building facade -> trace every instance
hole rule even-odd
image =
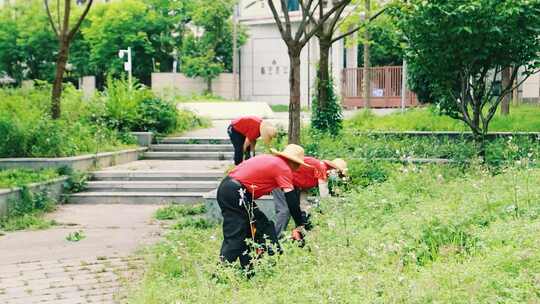
[[[282,39],[270,9],[266,1],[240,0],[239,5],[239,22],[247,31],[248,37],[247,41],[240,49],[240,96],[242,100],[251,101],[263,101],[272,104],[289,104],[289,59],[286,46]],[[318,40],[314,36],[303,49],[301,55],[301,101],[303,106],[310,106],[316,77],[316,68],[319,56]],[[339,93],[341,72],[344,67],[344,62],[347,61],[349,67],[356,67],[357,52],[356,47],[345,49],[343,40],[335,43],[332,48],[330,62],[336,88]],[[298,26],[301,15],[295,2],[289,0],[291,10],[290,14],[293,28]],[[281,6],[276,0],[276,8]],[[345,60],[347,54],[351,60]]]

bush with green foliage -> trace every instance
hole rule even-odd
[[[0,129],[3,139],[0,143],[0,157],[57,157],[78,155],[86,153],[95,153],[99,151],[122,149],[135,142],[131,138],[124,136],[117,131],[108,128],[102,124],[95,123],[92,119],[95,115],[93,103],[84,101],[81,93],[70,86],[66,86],[62,101],[64,109],[61,119],[52,120],[48,113],[50,98],[50,85],[38,83],[34,89],[6,89],[0,90]]]
[[[205,121],[194,114],[186,110],[177,110],[175,102],[166,100],[157,96],[149,89],[144,86],[137,83],[131,84],[125,79],[120,79],[114,80],[110,77],[107,82],[107,87],[96,102],[95,121],[104,123],[111,128],[124,132],[135,131],[149,131],[161,134],[167,134],[179,132],[195,128],[206,125]]]
[[[168,134],[176,130],[179,116],[175,105],[165,101],[156,97],[151,98],[146,98],[142,100],[137,109],[140,114],[140,118],[135,125],[135,129],[142,131],[149,131],[159,133]]]
[[[90,100],[84,99],[81,92],[69,85],[65,87],[62,101],[63,111],[61,119],[53,120],[49,117],[50,85],[38,82],[34,89],[0,89],[0,133],[3,137],[0,143],[0,157],[60,157],[124,149],[136,143],[135,138],[128,133],[132,131],[149,131],[165,134],[180,132],[207,125],[207,121],[188,111],[177,111],[174,103],[157,97],[148,89],[136,84],[131,88],[126,80],[115,80],[109,79],[107,89]]]

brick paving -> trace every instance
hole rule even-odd
[[[138,257],[121,257],[117,256],[107,257],[95,257],[68,259],[46,259],[8,264],[0,264],[0,303],[8,304],[47,303],[115,303],[120,300],[122,296],[121,292],[122,282],[128,279],[141,269],[142,260]]]
[[[126,282],[135,278],[144,268],[142,256],[132,254],[138,249],[159,239],[161,226],[151,218],[157,206],[140,206],[134,207],[123,205],[64,205],[49,216],[59,222],[68,224],[41,231],[25,231],[10,233],[0,237],[0,304],[23,304],[42,303],[67,304],[90,303],[120,303],[126,292],[123,288]],[[72,231],[83,231],[85,237],[77,242],[68,242],[65,237]]]

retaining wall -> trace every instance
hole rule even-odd
[[[468,138],[472,139],[473,135],[472,132],[444,131],[375,131],[371,132],[356,132],[357,135],[389,136],[402,137],[427,137],[450,138]],[[491,132],[486,135],[487,139],[503,138],[514,137],[528,137],[534,139],[540,139],[540,132]]]
[[[48,168],[70,167],[74,170],[79,171],[88,171],[95,168],[107,167],[130,162],[138,160],[144,151],[145,151],[149,148],[143,147],[113,152],[107,152],[70,157],[52,158],[0,158],[0,169],[15,168],[29,168],[33,169]]]
[[[31,193],[35,193],[45,189],[47,190],[50,198],[57,201],[61,201],[64,189],[64,185],[68,178],[69,177],[60,177],[58,178],[44,182],[29,184],[27,187]],[[22,188],[14,188],[10,189],[0,189],[0,217],[7,215],[8,203],[12,201],[20,200],[22,195]]]

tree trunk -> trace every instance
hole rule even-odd
[[[67,61],[68,60],[69,44],[65,37],[59,37],[60,45],[58,57],[56,63],[56,71],[55,78],[53,84],[52,95],[51,114],[53,119],[59,119],[61,114],[61,102],[62,86],[63,78]]]
[[[518,93],[519,87],[518,88],[517,85],[519,81],[518,77],[517,76],[513,85],[517,87],[512,91],[512,102],[514,106],[518,106],[520,104],[519,95],[519,91]]]
[[[503,69],[501,77],[501,91],[511,86],[510,80],[511,76],[511,69],[512,68],[508,67],[504,69]],[[505,116],[509,115],[510,109],[510,104],[511,96],[512,92],[507,92],[505,96],[503,98],[501,102],[501,113],[504,117]]]
[[[207,80],[207,93],[212,94],[212,80],[213,79],[209,78]]]
[[[318,72],[317,79],[318,77],[317,95],[318,107],[317,111],[322,112],[326,108],[328,101],[328,94],[327,85],[330,78],[329,63],[329,57],[331,42],[323,37],[319,37],[319,47],[320,55]]]
[[[290,64],[290,72],[289,76],[290,90],[289,117],[289,126],[288,130],[289,140],[289,144],[300,144],[300,130],[301,126],[300,113],[301,106],[300,99],[300,51],[293,50],[289,50]]]
[[[365,108],[371,108],[371,90],[370,86],[371,82],[371,78],[370,67],[371,67],[370,60],[370,44],[369,46],[370,34],[367,27],[364,34],[363,57],[364,61],[363,66],[363,92],[364,102]],[[367,23],[370,17],[370,0],[365,0],[365,22]]]

